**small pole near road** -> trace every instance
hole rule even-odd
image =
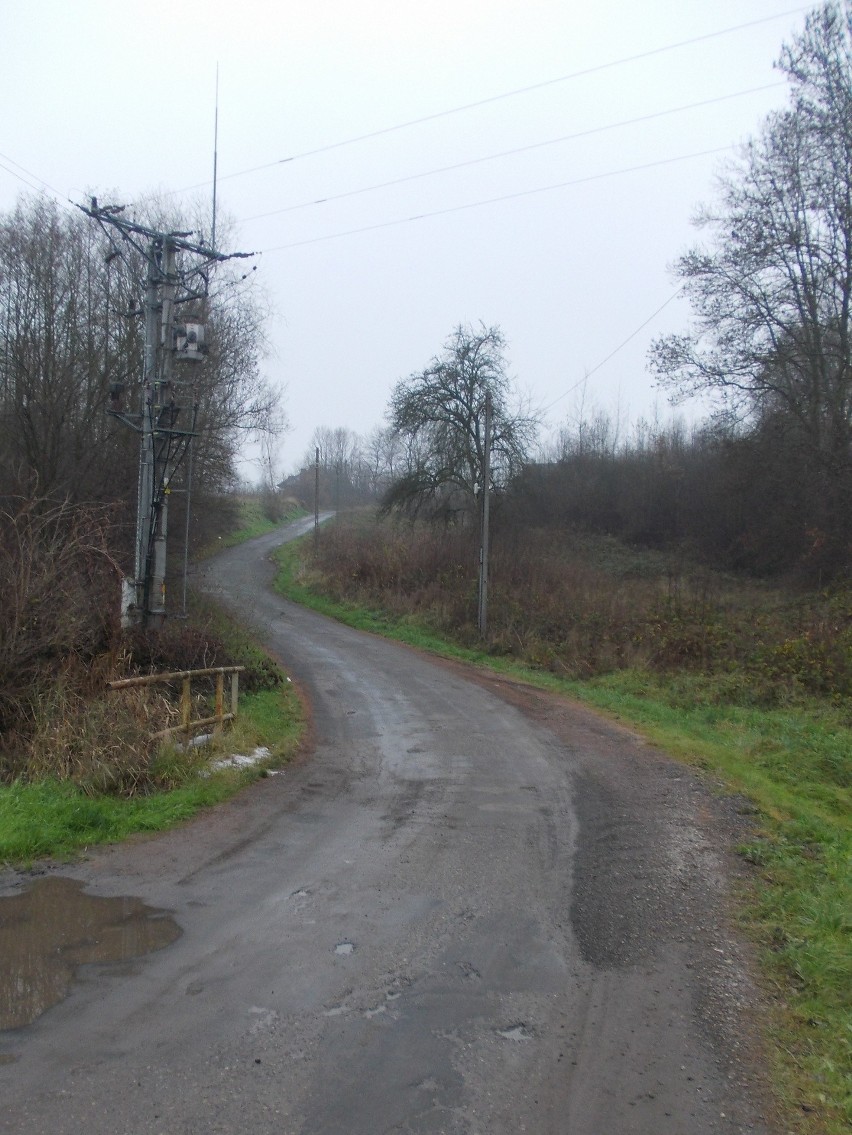
[[[485,432],[483,462],[480,563],[478,625],[480,637],[485,639],[487,631],[488,578],[489,554],[490,470],[491,429],[492,406],[491,393],[487,391],[485,401]]]
[[[315,471],[314,514],[314,538],[315,546],[318,542],[319,522],[319,483],[320,465],[319,454],[320,456],[319,445],[315,450]]]

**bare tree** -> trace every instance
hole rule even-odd
[[[493,487],[502,488],[524,462],[538,427],[535,418],[516,404],[504,354],[505,340],[498,327],[458,325],[445,343],[444,350],[425,370],[397,383],[388,412],[391,429],[406,445],[406,470],[393,481],[384,498],[384,509],[446,518],[472,509],[483,479],[486,393],[490,393],[493,405],[491,474]]]
[[[363,448],[365,465],[371,495],[377,498],[383,494],[396,477],[398,468],[404,453],[404,448],[400,438],[390,427],[376,427],[365,439]]]
[[[27,491],[35,483],[40,493],[97,497],[96,486],[106,467],[113,486],[129,447],[103,412],[110,378],[125,382],[139,355],[138,338],[111,334],[109,305],[118,299],[118,287],[110,299],[110,287],[117,272],[106,259],[109,248],[84,220],[64,213],[44,201],[21,202],[13,213],[0,219],[0,480],[2,489]]]
[[[807,449],[811,460],[833,476],[849,476],[852,459],[852,357],[850,353],[850,305],[852,301],[852,6],[848,0],[831,0],[808,15],[803,32],[783,49],[778,66],[790,83],[789,108],[768,117],[760,134],[748,143],[740,160],[719,179],[720,202],[700,213],[696,225],[710,235],[709,246],[691,249],[674,267],[697,318],[691,333],[660,338],[652,346],[651,367],[675,396],[710,390],[720,394],[728,410],[759,424],[771,419],[785,427],[787,441]]]
[[[105,414],[111,386],[124,386],[126,407],[134,410],[141,400],[143,258],[137,250],[113,237],[81,214],[65,212],[41,198],[22,199],[12,213],[0,217],[0,492],[25,491],[35,482],[40,493],[78,500],[133,495],[137,449],[133,436]],[[224,265],[207,293],[200,278],[198,298],[182,307],[182,318],[208,324],[211,353],[186,381],[180,398],[199,405],[199,442],[196,448],[196,476],[207,488],[222,489],[233,477],[235,459],[245,432],[272,432],[282,427],[281,394],[262,375],[260,365],[265,349],[266,302],[254,283]],[[161,218],[154,202],[147,211],[166,228],[181,228],[178,218]]]

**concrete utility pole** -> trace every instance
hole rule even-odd
[[[140,483],[144,482],[137,518],[136,576],[137,606],[144,614],[144,622],[161,625],[166,613],[166,570],[168,507],[172,479],[180,462],[194,435],[194,430],[174,430],[179,410],[175,402],[173,382],[173,366],[175,350],[174,305],[177,283],[175,244],[167,234],[160,240],[153,241],[150,249],[146,295],[146,372],[144,376],[142,403],[142,432],[140,456]],[[148,371],[149,358],[154,367]],[[185,445],[174,445],[182,439]]]
[[[141,418],[140,463],[134,571],[135,609],[140,612],[144,623],[160,624],[165,617],[167,513],[171,479],[175,471],[175,457],[163,443],[165,431],[172,432],[176,410],[172,390],[173,330],[173,309],[177,278],[175,267],[175,246],[167,236],[152,240],[148,254],[145,306],[145,332]],[[186,431],[179,431],[181,436],[191,440]]]
[[[206,294],[187,290],[186,277],[202,272],[207,264],[250,255],[239,253],[228,256],[187,240],[191,233],[156,231],[120,217],[123,207],[100,207],[94,198],[90,208],[80,208],[101,225],[111,224],[145,259],[144,340],[140,413],[126,413],[121,407],[122,384],[111,384],[111,414],[140,434],[140,451],[136,533],[134,555],[134,579],[124,582],[123,616],[142,625],[160,625],[166,616],[166,552],[168,508],[173,478],[187,454],[196,435],[197,405],[192,405],[191,420],[181,429],[176,425],[181,409],[175,398],[174,361],[199,362],[206,356],[204,325],[196,323],[175,324],[174,313],[176,304],[188,300],[204,301]],[[193,271],[182,274],[177,267],[177,252],[193,256]],[[147,241],[144,247],[134,238],[141,236]]]
[[[491,393],[487,391],[485,401],[485,428],[483,464],[480,565],[478,625],[480,637],[485,639],[487,630],[488,580],[489,552],[490,490],[491,485],[490,464],[492,406]]]

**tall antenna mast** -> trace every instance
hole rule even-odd
[[[212,218],[211,247],[215,252],[216,246],[217,188],[218,142],[218,102],[219,80],[219,66],[217,61],[216,68],[215,92],[214,133],[213,181],[212,202]]]

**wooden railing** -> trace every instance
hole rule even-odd
[[[214,732],[220,732],[224,724],[237,718],[239,691],[239,674],[245,670],[245,666],[230,666],[146,675],[108,682],[108,689],[115,690],[159,684],[170,684],[181,683],[180,709],[181,724],[151,734],[153,739],[161,739],[183,731],[188,739],[193,730],[210,725],[214,725]],[[192,720],[192,701],[191,684],[193,679],[215,676],[215,692],[214,715]],[[224,678],[230,674],[230,712],[225,712]]]

